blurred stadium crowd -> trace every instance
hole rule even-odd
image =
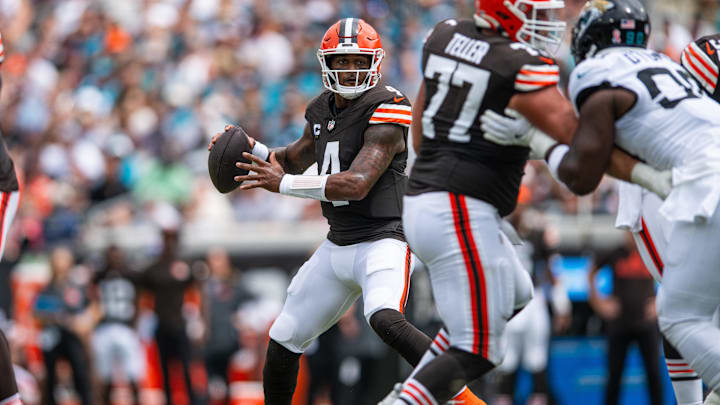
[[[250,271],[232,239],[220,246],[197,246],[190,229],[212,234],[216,228],[232,226],[241,234],[247,223],[270,222],[307,224],[323,222],[318,203],[261,192],[237,192],[225,197],[213,190],[206,171],[207,141],[228,123],[239,123],[250,135],[271,146],[284,145],[299,137],[303,128],[305,104],[322,89],[316,53],[322,33],[341,16],[361,16],[379,31],[387,54],[382,71],[386,80],[413,99],[419,83],[420,50],[427,30],[445,17],[469,16],[474,8],[470,0],[0,0],[0,24],[6,56],[2,69],[1,128],[21,178],[21,203],[0,270],[0,314],[12,328],[16,359],[31,372],[22,376],[27,404],[41,403],[40,383],[57,373],[51,393],[61,404],[99,402],[103,391],[97,383],[65,392],[62,387],[97,382],[101,365],[92,338],[108,316],[102,309],[102,276],[116,270],[140,292],[137,306],[125,321],[141,337],[135,357],[142,360],[143,405],[153,403],[162,392],[162,371],[158,356],[190,365],[188,379],[170,370],[170,380],[195,387],[200,394],[191,402],[202,402],[214,388],[206,376],[230,366],[236,382],[258,380],[268,325],[279,306],[289,276],[283,271],[247,272],[242,279],[231,263]],[[692,38],[720,30],[720,2],[713,0],[648,0],[656,24],[651,46],[675,57]],[[523,205],[564,215],[613,213],[616,202],[615,187],[608,179],[592,197],[579,200],[553,181],[542,165],[529,164],[520,198]],[[364,323],[349,316],[325,341],[352,338],[371,346],[363,336]],[[566,17],[570,22],[584,4],[582,0],[567,0]],[[566,72],[572,67],[567,45],[557,55]],[[339,375],[350,381],[359,366],[345,365]],[[50,363],[61,346],[70,363]],[[179,330],[184,340],[163,339]],[[76,384],[70,383],[68,369],[75,369]],[[322,370],[325,359],[311,360]],[[115,395],[113,403],[127,403]],[[535,216],[538,228],[546,223]],[[122,388],[129,381],[115,381]],[[244,389],[252,397],[251,384]]]

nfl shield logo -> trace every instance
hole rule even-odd
[[[335,120],[331,120],[328,122],[327,129],[328,131],[332,131],[334,129],[335,125]]]

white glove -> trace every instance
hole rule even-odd
[[[660,172],[646,164],[640,162],[635,165],[631,173],[631,178],[632,182],[643,187],[656,194],[662,199],[665,200],[672,190],[672,172],[669,170]]]
[[[558,143],[556,141],[535,127],[517,111],[508,108],[504,110],[507,117],[488,109],[481,117],[481,128],[484,132],[484,138],[491,142],[506,146],[520,146],[532,148],[529,159],[534,160],[544,160],[548,150]]]
[[[496,113],[488,108],[481,117],[481,128],[484,132],[484,138],[496,144],[507,146],[520,146],[529,147],[530,142],[534,132],[532,124],[516,111],[508,108],[505,111],[506,116]]]

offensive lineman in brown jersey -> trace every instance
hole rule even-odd
[[[521,112],[527,119],[559,139],[569,141],[577,124],[572,105],[557,90],[560,69],[545,51],[561,43],[565,23],[553,20],[552,13],[564,7],[563,0],[477,0],[474,19],[452,19],[440,22],[426,40],[423,51],[424,78],[413,113],[413,144],[419,152],[404,202],[403,223],[407,239],[413,250],[428,267],[439,313],[446,327],[437,337],[447,342],[448,351],[438,356],[429,351],[411,376],[381,403],[391,405],[443,404],[462,385],[483,375],[500,363],[504,354],[499,340],[507,321],[527,303],[532,295],[532,284],[514,252],[511,241],[501,230],[501,218],[514,210],[528,149],[495,144],[483,138],[480,118],[485,111],[504,111],[509,106]],[[649,169],[618,150],[613,157],[612,173],[627,180],[639,175],[632,170],[642,166],[641,174]]]
[[[19,198],[19,186],[15,171],[13,162],[8,153],[3,139],[0,136],[0,252],[0,260],[4,251],[8,230],[17,209]],[[22,405],[16,382],[7,339],[0,329],[0,405]],[[0,65],[4,60],[4,47],[0,35]]]
[[[401,221],[402,199],[406,186],[407,132],[411,122],[411,104],[400,92],[380,81],[379,69],[384,55],[379,36],[371,26],[361,19],[345,18],[333,25],[324,36],[318,56],[322,69],[325,91],[310,103],[306,111],[307,123],[302,137],[286,147],[271,150],[250,137],[251,154],[245,154],[256,166],[237,163],[238,167],[256,172],[235,179],[244,182],[240,189],[263,188],[269,191],[322,201],[322,210],[331,227],[327,239],[301,268],[291,282],[283,309],[272,326],[263,379],[266,404],[281,405],[290,404],[295,387],[300,356],[312,341],[336,322],[362,293],[366,319],[379,336],[414,366],[431,345],[431,340],[405,320],[403,313],[409,287],[409,280],[415,260],[404,238]],[[455,399],[464,404],[483,404],[464,387]],[[316,161],[318,166],[318,175],[300,175]]]

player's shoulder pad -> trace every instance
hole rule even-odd
[[[720,58],[718,54],[720,51],[720,33],[702,37],[691,43],[686,46],[682,53],[681,60],[681,64],[708,93],[717,100],[720,100],[720,95],[718,90]]]
[[[621,62],[622,59],[617,59],[619,53],[608,54],[604,57],[596,57],[587,59],[582,62],[571,72],[568,87],[568,93],[573,104],[577,111],[590,92],[601,87],[606,87],[611,85],[611,78],[613,67],[620,67],[615,62]]]
[[[315,97],[309,101],[306,107],[305,113],[305,117],[307,121],[312,121],[311,117],[322,113],[325,104],[327,103],[328,93],[332,93],[328,90],[325,90]]]
[[[439,33],[443,32],[452,31],[456,29],[458,25],[462,23],[462,19],[454,18],[448,18],[441,21],[436,24],[432,29],[432,33]]]
[[[397,124],[405,127],[409,127],[411,123],[412,115],[411,105],[407,97],[403,93],[391,86],[381,83],[376,87],[371,95],[372,97],[368,100],[372,105],[372,113],[368,122],[370,124]]]
[[[468,19],[452,18],[448,18],[436,24],[426,35],[423,42],[426,46],[431,45],[436,41],[444,41],[462,26],[472,21]]]
[[[554,59],[548,55],[528,45],[518,42],[508,41],[508,43],[502,46],[503,50],[507,55],[506,59],[508,70],[506,71],[513,74],[511,78],[514,82],[514,86],[516,91],[525,93],[540,90],[549,86],[556,86],[560,78],[560,70],[558,65]]]
[[[311,99],[307,105],[309,110],[309,108],[310,108],[326,102],[329,93],[332,93],[328,90],[324,90],[323,92]]]

